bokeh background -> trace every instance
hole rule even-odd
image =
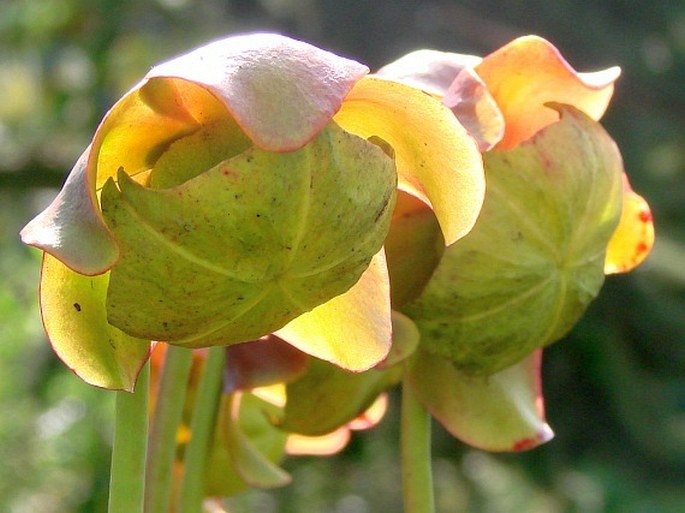
[[[557,435],[551,443],[525,454],[495,455],[468,448],[435,427],[434,459],[438,512],[499,513],[682,513],[685,509],[685,3],[681,0],[435,0],[0,0],[0,512],[87,513],[105,511],[114,394],[88,387],[66,370],[52,353],[40,327],[36,295],[39,254],[20,245],[16,232],[54,195],[106,109],[154,63],[209,40],[235,32],[273,29],[355,58],[375,68],[411,50],[426,47],[483,55],[521,34],[536,33],[554,42],[577,69],[594,70],[617,64],[624,68],[614,101],[603,122],[622,149],[634,187],[650,199],[654,211],[659,240],[649,261],[629,276],[609,277],[600,297],[569,336],[545,352],[544,383],[549,420]],[[253,491],[229,502],[230,512],[368,513],[401,511],[398,463],[397,403],[394,397],[388,417],[377,430],[356,436],[346,451],[334,459],[292,458],[284,465],[294,476],[294,485],[272,492]]]

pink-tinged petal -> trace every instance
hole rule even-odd
[[[440,423],[455,437],[475,447],[492,451],[518,451],[530,449],[548,441],[554,436],[545,420],[539,373],[541,354],[539,349],[517,364],[488,377],[474,376],[461,372],[446,359],[421,351],[409,368],[407,377],[421,402]]]
[[[346,130],[366,138],[377,136],[391,145],[395,154],[400,189],[410,193],[432,207],[443,232],[446,244],[450,245],[470,231],[480,211],[485,193],[485,183],[482,160],[476,143],[447,107],[431,96],[420,90],[395,82],[378,78],[364,78],[358,82],[347,97],[335,119]]]
[[[376,75],[403,83],[437,96],[444,96],[457,75],[464,69],[474,67],[482,61],[480,57],[428,49],[422,49],[409,53],[377,70]]]
[[[87,383],[109,389],[133,391],[138,375],[150,352],[150,342],[129,336],[109,324],[106,317],[105,300],[109,275],[90,277],[75,273],[54,257],[45,253],[42,267],[40,293],[41,313],[45,329],[55,352],[71,370]]]
[[[308,356],[294,347],[273,335],[268,335],[256,341],[227,347],[227,359],[224,377],[224,392],[229,393],[239,390],[251,389],[291,381],[301,376],[306,370],[308,363]]]
[[[276,34],[259,33],[229,37],[206,45],[154,67],[145,78],[162,77],[177,78],[189,81],[206,88],[222,101],[244,131],[257,146],[270,151],[287,151],[297,149],[309,141],[327,124],[338,109],[349,90],[369,70],[366,66],[302,42]]]
[[[494,147],[504,137],[505,129],[505,123],[504,118],[495,100],[488,90],[486,85],[472,68],[464,68],[449,87],[442,101],[446,106],[450,108],[459,121],[476,141],[481,152],[487,151]]]
[[[369,369],[386,357],[391,345],[391,316],[389,282],[385,257],[382,251],[375,255],[357,283],[344,293],[300,316],[275,333],[279,337],[306,353],[334,364],[350,371],[359,372]]]
[[[506,125],[504,137],[497,146],[501,149],[510,149],[529,138],[544,127],[558,120],[558,113],[546,107],[544,103],[555,102],[572,105],[596,120],[604,114],[613,93],[614,84],[620,73],[620,69],[616,67],[593,73],[577,73],[550,42],[535,36],[525,36],[515,40],[485,57],[474,69],[486,84],[504,116]]]
[[[624,173],[624,191],[622,215],[618,226],[609,242],[605,262],[605,274],[622,273],[630,271],[642,263],[649,254],[653,246],[655,237],[653,218],[647,201],[633,190],[626,175]]]
[[[95,275],[104,273],[117,261],[119,254],[117,245],[101,217],[94,192],[87,186],[86,165],[90,147],[80,157],[69,175],[61,191],[52,203],[23,229],[20,234],[23,242],[36,247],[52,255],[73,270],[86,275]]]

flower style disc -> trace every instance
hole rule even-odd
[[[108,321],[131,335],[192,347],[227,344],[254,339],[278,329],[292,319],[352,287],[380,248],[387,232],[395,196],[396,177],[393,161],[377,146],[331,125],[303,149],[287,153],[272,153],[254,147],[181,184],[166,189],[150,189],[137,184],[121,171],[117,183],[108,180],[102,191],[102,212],[121,249],[121,259],[112,271],[107,299]],[[188,138],[185,152],[204,152],[204,139]]]
[[[534,349],[554,342],[568,331],[598,292],[604,277],[604,262],[607,245],[621,215],[622,201],[622,162],[614,143],[599,125],[574,108],[558,106],[562,119],[511,151],[492,151],[485,156],[488,191],[484,207],[476,226],[462,241],[449,248],[421,297],[403,310],[418,324],[422,336],[421,348],[452,360],[465,371],[490,374],[514,364]]]

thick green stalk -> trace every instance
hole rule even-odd
[[[402,477],[404,508],[404,513],[431,513],[435,512],[431,459],[431,422],[430,415],[418,401],[406,379],[403,381],[401,415],[401,443]]]
[[[168,513],[172,497],[173,475],[173,466],[176,453],[176,434],[181,419],[192,361],[192,350],[185,348],[173,346],[167,346],[158,387],[154,412],[152,417],[147,459],[145,513]]]
[[[191,438],[185,451],[183,480],[181,486],[177,513],[201,513],[204,489],[205,464],[213,435],[216,416],[222,385],[222,378],[225,361],[225,347],[211,347],[208,352],[204,370],[195,399],[191,423]]]
[[[108,513],[142,513],[144,505],[145,483],[145,467],[147,447],[148,406],[149,386],[149,363],[146,363],[140,373],[134,393],[122,392],[117,392],[115,411],[115,426],[111,468]]]

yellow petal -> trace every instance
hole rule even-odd
[[[620,69],[616,67],[593,73],[577,73],[550,42],[535,36],[526,36],[515,40],[487,56],[475,68],[498,104],[505,118],[505,135],[498,145],[498,149],[511,149],[546,126],[558,120],[558,113],[544,106],[546,102],[555,102],[572,105],[596,120],[602,116],[613,94],[613,84],[620,74]]]
[[[482,161],[477,145],[447,107],[434,98],[419,90],[402,84],[377,78],[365,78],[357,82],[334,119],[347,130],[363,137],[377,136],[388,142],[395,150],[399,187],[417,197],[432,207],[439,222],[447,244],[451,244],[467,233],[475,222],[483,201],[485,186]]]
[[[648,256],[654,243],[655,234],[651,210],[645,199],[633,191],[625,175],[624,176],[624,194],[622,215],[618,226],[609,242],[605,262],[605,273],[608,274],[628,272],[638,266]]]
[[[368,268],[354,286],[346,292],[300,316],[275,333],[279,337],[306,353],[354,372],[364,371],[372,367],[387,356],[391,342],[391,317],[389,281],[384,254],[382,250],[372,260]]]
[[[92,277],[77,274],[49,254],[45,254],[42,267],[40,293],[41,312],[45,329],[55,352],[73,372],[89,384],[105,388],[132,391],[138,374],[150,351],[150,341],[132,338],[106,322],[105,297],[110,274]]]

